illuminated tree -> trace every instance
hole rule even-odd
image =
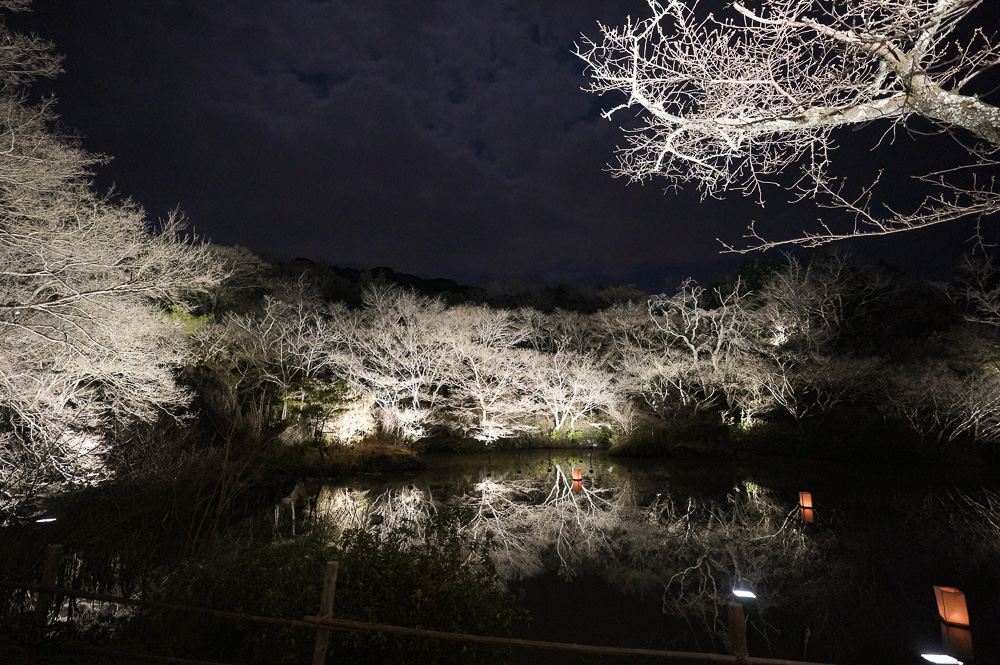
[[[890,377],[886,400],[890,412],[904,422],[925,441],[946,444],[964,438],[979,442],[995,442],[1000,440],[1000,378],[994,366],[962,373],[942,362],[928,362],[925,366],[898,371]]]
[[[175,372],[191,350],[181,326],[166,312],[170,306],[181,309],[200,292],[219,283],[224,273],[211,248],[183,235],[183,218],[174,214],[154,228],[137,205],[98,196],[91,189],[87,170],[97,161],[53,128],[52,101],[29,107],[20,86],[36,77],[58,73],[58,61],[44,41],[12,33],[0,25],[0,132],[5,148],[0,153],[0,387],[0,509],[15,506],[33,487],[52,482],[92,483],[106,475],[105,458],[113,430],[177,413],[190,396],[175,383]],[[0,4],[6,9],[24,9],[28,3],[9,0]]]
[[[742,344],[747,324],[743,304],[747,294],[743,293],[740,280],[728,289],[717,288],[709,292],[689,278],[683,282],[674,296],[659,295],[651,297],[648,302],[649,311],[656,325],[681,349],[689,353],[691,361],[696,364],[706,359],[715,371],[719,371],[721,362],[732,349]]]
[[[828,412],[842,403],[871,395],[881,367],[879,361],[873,358],[857,358],[831,356],[815,353],[771,353],[763,356],[762,361],[747,368],[749,379],[759,387],[758,392],[766,392],[770,400],[760,400],[760,404],[774,403],[784,409],[800,427],[804,418]]]
[[[620,149],[617,175],[640,181],[659,174],[676,186],[693,181],[705,196],[721,196],[734,190],[763,197],[763,186],[794,165],[803,167],[795,185],[801,197],[817,197],[821,204],[847,209],[855,222],[842,232],[825,225],[791,240],[767,241],[751,227],[749,238],[761,248],[790,243],[812,246],[845,237],[889,234],[965,217],[979,218],[998,212],[1000,197],[991,174],[1000,142],[1000,110],[975,93],[992,91],[976,89],[982,74],[1000,61],[1000,45],[989,32],[964,25],[976,21],[983,0],[861,0],[831,3],[818,0],[756,0],[735,3],[720,16],[698,10],[696,1],[648,0],[652,17],[616,28],[601,26],[601,39],[584,39],[576,54],[589,64],[590,92],[622,92],[627,99],[603,113],[608,118],[623,110],[640,109],[644,124],[628,134],[628,146]],[[882,122],[888,134],[917,116],[953,136],[967,160],[953,168],[916,176],[931,193],[909,213],[871,205],[874,182],[849,196],[829,173],[835,130]]]
[[[345,314],[340,304],[329,305],[320,298],[314,287],[303,278],[295,282],[280,285],[275,295],[265,296],[262,309],[258,312],[228,314],[198,337],[203,345],[202,354],[225,361],[239,376],[237,381],[245,392],[266,393],[268,385],[274,387],[280,406],[279,420],[288,418],[288,401],[294,396],[302,403],[311,380],[315,380],[331,367],[334,357],[330,350],[342,341],[342,333],[334,322]]]
[[[961,278],[942,287],[947,296],[960,310],[964,318],[969,322],[986,324],[995,328],[1000,326],[1000,272],[991,260],[977,262],[967,258],[963,261],[963,274]]]
[[[451,360],[444,304],[441,300],[421,296],[412,291],[393,286],[371,285],[363,293],[364,309],[346,331],[346,352],[338,354],[339,370],[353,382],[370,394],[378,407],[381,427],[410,441],[424,436],[435,419],[444,397],[443,391]]]
[[[536,350],[547,353],[554,353],[561,349],[582,353],[594,351],[595,340],[591,317],[582,313],[558,309],[548,315],[534,310],[521,309],[517,313],[527,331],[526,340]]]
[[[575,431],[579,420],[620,399],[618,389],[609,373],[603,369],[600,362],[591,354],[585,354],[561,349],[552,354],[538,354],[529,368],[527,389],[540,408],[547,416],[554,432]]]
[[[536,429],[527,422],[538,410],[524,386],[531,367],[536,363],[539,353],[515,347],[529,335],[527,330],[510,312],[479,307],[462,307],[449,310],[453,333],[449,342],[453,359],[447,378],[449,389],[449,405],[452,412],[465,425],[475,438],[486,443]]]
[[[815,257],[806,263],[790,256],[785,267],[775,273],[759,291],[760,305],[754,313],[755,325],[759,327],[763,345],[779,349],[792,348],[816,352],[826,350],[841,341],[846,333],[860,331],[877,307],[891,298],[895,287],[882,271],[863,268],[838,255]]]
[[[134,422],[151,422],[165,414],[176,413],[189,397],[174,381],[176,368],[188,357],[191,349],[180,326],[162,311],[169,305],[182,303],[191,294],[223,277],[208,247],[184,241],[179,218],[168,220],[159,232],[151,231],[139,207],[97,199],[80,185],[59,193],[34,194],[34,206],[26,193],[18,192],[17,208],[8,205],[0,220],[0,335],[5,342],[0,377],[3,393],[2,428],[22,446],[13,458],[5,458],[6,469],[37,469],[79,482],[100,477],[107,430]]]

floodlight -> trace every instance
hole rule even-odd
[[[732,592],[736,597],[744,599],[756,599],[755,593],[749,590],[740,588],[734,588]]]
[[[921,654],[921,657],[930,662],[940,665],[963,665],[963,661],[960,661],[951,656],[942,654]]]
[[[41,518],[36,520],[36,523],[45,523],[52,522],[56,521],[57,518],[51,517],[47,518]]]

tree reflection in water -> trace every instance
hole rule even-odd
[[[557,571],[567,579],[582,573],[603,575],[617,587],[662,594],[663,612],[699,622],[718,635],[725,632],[725,607],[735,583],[750,583],[759,593],[761,614],[771,608],[816,606],[808,596],[818,592],[823,548],[831,536],[803,526],[796,506],[779,503],[767,490],[748,482],[733,489],[725,500],[675,499],[662,492],[651,501],[640,502],[640,493],[629,478],[618,478],[602,487],[589,480],[576,492],[572,481],[558,464],[553,473],[540,478],[524,478],[510,474],[488,475],[446,502],[464,507],[467,517],[463,530],[470,542],[485,543],[501,577],[509,581]],[[378,535],[404,526],[415,540],[423,539],[423,526],[439,505],[428,492],[411,486],[382,492],[322,488],[317,501],[317,517],[342,529],[362,528]]]

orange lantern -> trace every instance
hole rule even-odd
[[[815,515],[811,494],[810,492],[799,492],[799,504],[801,517],[805,523],[814,523]]]
[[[582,468],[573,468],[572,471],[572,491],[578,492],[582,490],[582,485],[583,473]]]
[[[966,601],[964,593],[954,587],[933,586],[940,618],[944,622],[951,625],[968,627],[970,624]]]

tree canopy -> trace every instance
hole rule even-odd
[[[988,86],[1000,57],[1000,47],[990,25],[974,23],[987,12],[982,0],[862,0],[830,3],[817,0],[760,0],[737,2],[718,16],[701,10],[696,1],[647,0],[653,16],[615,28],[601,25],[599,39],[584,38],[576,53],[588,64],[592,93],[622,93],[627,98],[603,113],[607,119],[629,108],[641,111],[642,126],[629,131],[614,174],[641,181],[659,175],[677,186],[693,182],[705,196],[721,197],[733,191],[765,198],[764,188],[780,174],[790,172],[796,196],[847,211],[852,222],[843,227],[826,223],[790,239],[767,239],[751,226],[747,237],[752,249],[788,244],[813,246],[848,237],[891,234],[962,218],[984,218],[1000,211],[1000,193],[996,188],[996,153],[1000,145],[1000,111]],[[893,125],[913,128],[917,116],[953,137],[964,160],[937,171],[909,174],[921,181],[926,197],[909,210],[897,209],[875,197],[878,177],[849,192],[830,172],[837,129],[880,123],[887,125],[885,140],[893,140]]]

